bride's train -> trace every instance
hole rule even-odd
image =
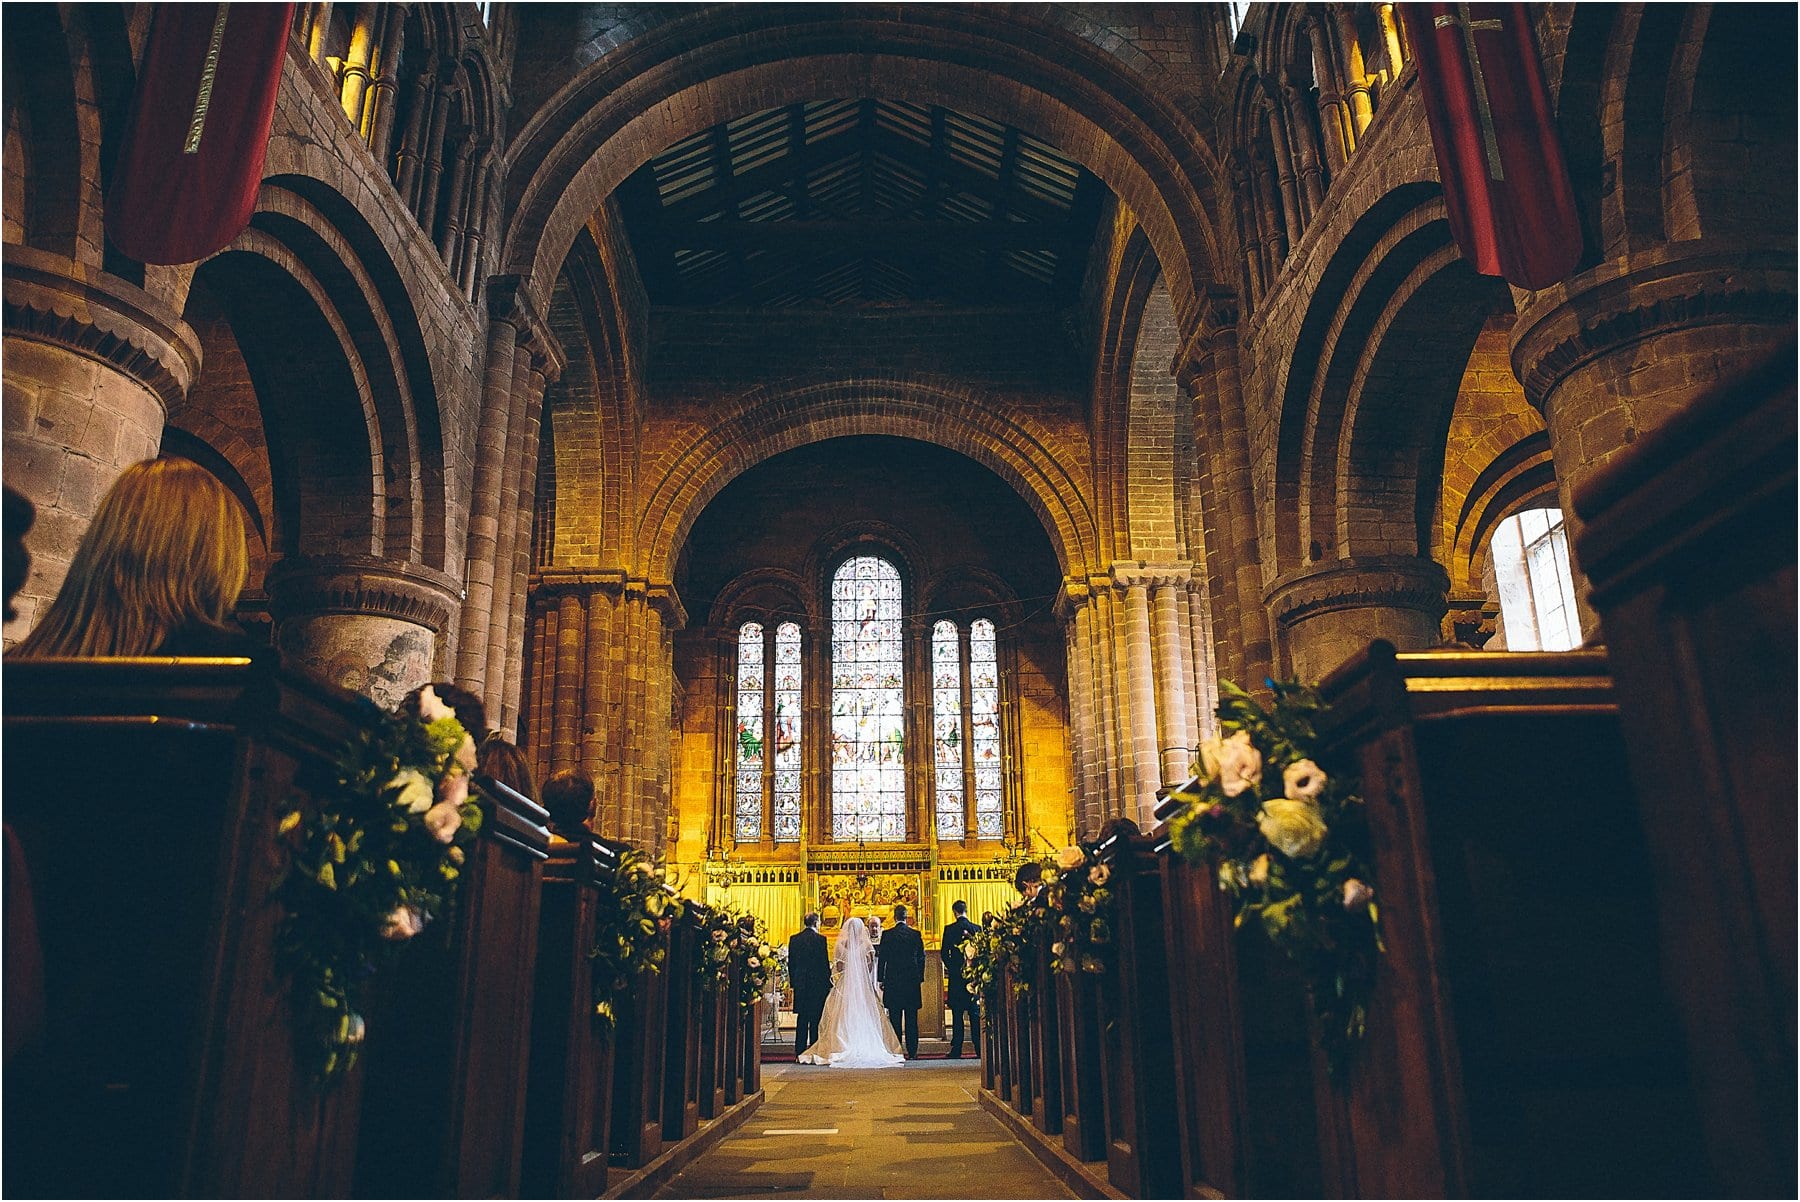
[[[799,1055],[798,1063],[844,1067],[888,1067],[904,1063],[903,1049],[880,1005],[874,982],[875,952],[862,919],[853,918],[846,922],[839,936],[834,964],[837,977],[821,1017],[819,1038]]]

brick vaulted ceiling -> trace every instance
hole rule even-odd
[[[1072,304],[1081,282],[1105,190],[1097,178],[1043,142],[1012,127],[947,109],[880,100],[819,100],[755,113],[703,131],[666,149],[628,179],[616,195],[649,298],[657,306],[755,308],[954,306],[1054,308]]]

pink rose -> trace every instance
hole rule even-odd
[[[466,773],[459,771],[451,771],[439,780],[436,790],[436,799],[439,804],[448,804],[454,806],[460,806],[467,800],[469,792],[469,779]]]
[[[1315,801],[1321,796],[1328,779],[1325,773],[1310,759],[1301,759],[1287,766],[1283,772],[1284,789],[1287,797],[1294,800]]]
[[[1343,904],[1345,909],[1352,912],[1366,908],[1372,902],[1374,894],[1372,888],[1358,879],[1350,878],[1343,883]]]
[[[422,819],[423,824],[428,832],[441,843],[451,843],[462,824],[461,812],[456,804],[446,801],[441,801],[427,810]]]
[[[1261,754],[1253,745],[1248,731],[1240,731],[1223,741],[1218,748],[1218,778],[1221,789],[1229,797],[1236,797],[1246,789],[1254,789],[1259,786],[1263,767]]]
[[[385,939],[398,942],[412,938],[422,931],[425,925],[425,916],[414,908],[409,906],[402,906],[390,913],[385,920],[380,932],[381,936]]]
[[[477,768],[478,758],[476,744],[473,736],[465,732],[463,740],[455,754],[455,762],[462,767],[465,772],[471,773]]]

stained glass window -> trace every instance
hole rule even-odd
[[[834,575],[832,589],[832,826],[835,840],[904,841],[905,834],[904,716],[901,579],[894,565],[876,556],[855,556],[845,561]]]
[[[753,842],[761,837],[764,757],[764,627],[758,622],[746,622],[740,627],[737,662],[736,697],[736,749],[734,838],[740,842]]]
[[[994,624],[989,619],[977,619],[970,626],[970,708],[972,732],[971,747],[974,771],[975,814],[978,838],[999,838],[1002,833],[1003,802],[999,718],[999,687]]]
[[[965,751],[962,724],[962,674],[958,630],[954,623],[944,619],[933,626],[932,653],[932,692],[933,704],[935,800],[939,839],[961,839],[965,833],[964,780]]]
[[[801,709],[801,632],[797,623],[787,622],[777,626],[775,642],[773,784],[772,822],[775,842],[795,842],[800,836],[802,714]]]

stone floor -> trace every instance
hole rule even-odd
[[[1025,1198],[1064,1199],[1074,1196],[975,1101],[980,1082],[978,1061],[916,1061],[890,1069],[861,1070],[792,1065],[764,1066],[765,1103],[741,1128],[668,1182],[654,1197],[695,1199],[789,1197],[853,1199],[912,1198]]]

